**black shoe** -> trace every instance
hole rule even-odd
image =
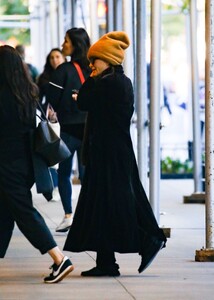
[[[44,282],[47,283],[56,283],[60,281],[72,271],[73,271],[74,268],[71,261],[69,260],[67,256],[66,255],[63,259],[62,263],[58,266],[55,264],[54,264],[49,268],[52,269],[52,273],[48,276],[44,278]]]
[[[87,271],[83,271],[81,274],[81,276],[86,276],[84,277],[91,276],[97,277],[106,276],[110,276],[115,277],[120,276],[120,272],[117,270],[106,271],[98,269],[99,268],[95,267]]]
[[[166,241],[159,241],[161,240],[154,241],[150,240],[152,241],[146,245],[146,247],[142,254],[142,260],[138,270],[139,274],[140,273],[146,269],[152,262],[159,251],[160,250],[165,247],[165,245]]]

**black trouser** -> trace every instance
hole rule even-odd
[[[99,269],[105,271],[114,271],[119,269],[119,265],[117,264],[116,263],[115,255],[114,252],[102,251],[98,251],[97,253],[96,264]]]
[[[0,164],[0,258],[4,257],[11,238],[15,222],[21,231],[33,246],[39,250],[43,254],[56,246],[56,244],[43,218],[37,210],[33,207],[31,189],[30,191],[33,181],[33,171],[31,163],[29,159],[23,158],[4,164]]]

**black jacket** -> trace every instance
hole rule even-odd
[[[78,74],[74,65],[70,62],[65,62],[57,67],[50,80],[49,87],[47,93],[47,102],[51,104],[57,113],[58,118],[60,125],[71,124],[78,124],[85,123],[86,113],[82,112],[78,109],[77,104],[72,98],[72,90],[79,90],[82,85]],[[88,70],[82,70],[86,80],[89,75]]]
[[[42,159],[33,153],[32,144],[33,133],[36,125],[36,111],[34,116],[31,121],[25,122],[21,121],[19,117],[17,103],[15,97],[10,91],[9,87],[5,86],[0,89],[0,189],[6,193],[16,193],[16,189],[26,188],[30,189],[36,181],[37,191],[44,194],[50,201],[53,186],[47,166]],[[9,181],[10,183],[10,190],[5,190],[5,187],[9,185],[4,183]],[[22,187],[23,182],[25,183]]]
[[[64,249],[76,252],[83,251],[101,251],[103,250],[123,253],[142,252],[146,235],[158,239],[166,240],[163,231],[159,228],[139,178],[137,166],[130,134],[130,123],[134,108],[134,98],[132,84],[129,78],[124,75],[122,66],[117,66],[114,73],[110,68],[106,70],[101,78],[97,79],[89,78],[85,83],[80,90],[78,98],[78,105],[81,110],[88,111],[90,122],[88,130],[89,134],[88,160],[86,167],[85,174],[81,190],[72,225],[65,244]]]

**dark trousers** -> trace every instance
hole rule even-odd
[[[50,167],[49,171],[50,171],[53,183],[53,187],[55,188],[58,187],[58,173],[56,169],[52,167]]]
[[[26,158],[14,160],[4,164],[0,163],[0,257],[3,258],[7,250],[13,232],[14,224],[16,223],[20,230],[33,246],[39,250],[43,254],[56,246],[56,244],[43,218],[37,210],[33,206],[32,200],[31,187],[34,181],[32,164],[30,160]]]
[[[98,251],[100,252],[97,252],[96,264],[99,269],[105,271],[114,271],[119,269],[119,265],[116,262],[116,260],[114,252],[102,251]]]
[[[82,141],[73,136],[68,134],[64,132],[61,132],[61,137],[68,147],[71,153],[71,156],[67,159],[59,163],[58,174],[58,184],[59,192],[65,214],[70,214],[73,212],[72,205],[72,186],[71,181],[72,167],[73,157],[75,152],[77,151],[77,154],[80,159],[81,145],[82,147]],[[80,162],[78,159],[79,179],[82,181],[83,176],[84,172],[84,168],[81,164],[80,166]]]

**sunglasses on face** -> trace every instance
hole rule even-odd
[[[94,57],[90,59],[90,63],[92,64],[96,63],[94,62],[99,58]]]

